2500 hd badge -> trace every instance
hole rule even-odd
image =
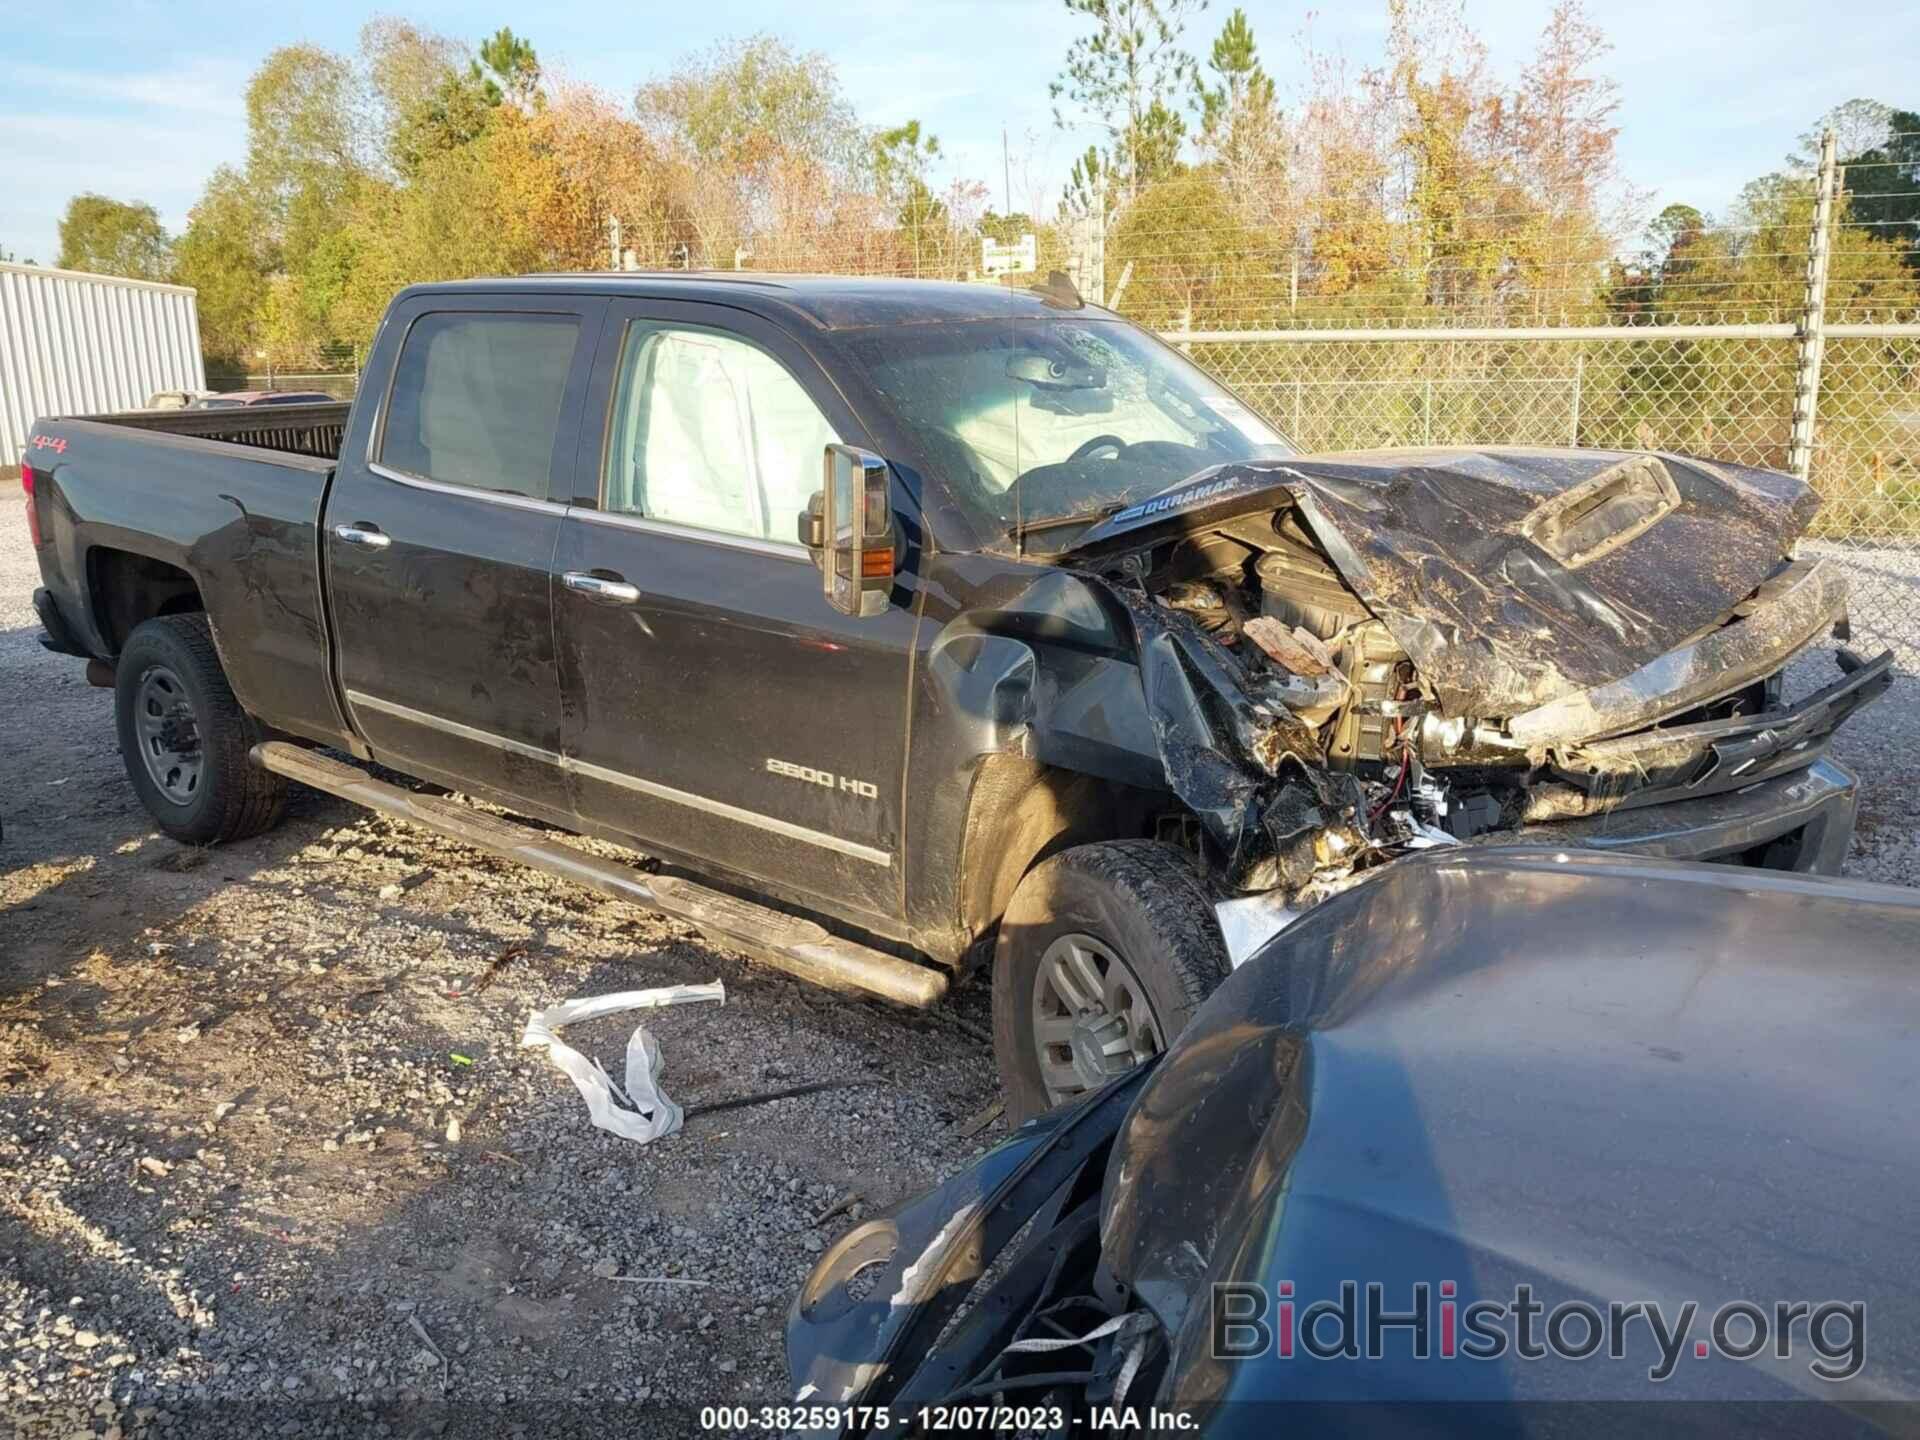
[[[766,772],[850,793],[864,799],[876,799],[879,791],[874,783],[845,776],[837,776],[831,772],[768,756],[765,763]]]

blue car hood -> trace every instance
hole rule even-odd
[[[1175,1348],[1163,1403],[1189,1407],[1262,1400],[1822,1399],[1835,1403],[1920,1399],[1919,1127],[1920,891],[1596,853],[1509,849],[1410,858],[1308,913],[1235,972],[1160,1061],[1128,1113],[1106,1169],[1101,1243],[1107,1265],[1163,1322]],[[1458,1314],[1476,1300],[1511,1301],[1522,1284],[1545,1302],[1697,1304],[1696,1337],[1725,1302],[1864,1302],[1864,1366],[1841,1384],[1816,1377],[1804,1335],[1790,1359],[1696,1357],[1691,1341],[1667,1380],[1649,1384],[1659,1350],[1647,1325],[1631,1325],[1622,1360],[1422,1362],[1396,1337],[1383,1359],[1213,1358],[1209,1298],[1218,1283],[1291,1288],[1297,1308],[1339,1296],[1343,1282],[1382,1282],[1388,1309],[1407,1311],[1413,1283],[1452,1284]]]

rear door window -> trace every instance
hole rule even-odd
[[[522,313],[440,312],[421,316],[409,329],[398,360],[376,460],[390,470],[438,482],[541,499],[546,499],[563,400],[581,326],[575,316]]]

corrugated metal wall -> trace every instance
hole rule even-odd
[[[41,267],[0,263],[0,466],[19,465],[25,437],[34,420],[42,415],[95,413],[141,407],[155,391],[206,388],[193,289]]]

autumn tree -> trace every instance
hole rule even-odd
[[[1516,228],[1516,254],[1533,269],[1529,309],[1537,321],[1584,311],[1595,301],[1595,279],[1625,233],[1643,198],[1624,183],[1617,161],[1619,91],[1616,82],[1596,69],[1612,47],[1576,0],[1557,0],[1512,101],[1512,147],[1527,214]]]
[[[295,45],[274,51],[250,80],[245,96],[248,140],[245,176],[260,198],[275,239],[295,265],[341,211],[356,181],[368,172],[371,157],[366,126],[368,106],[362,78],[345,58],[311,45]]]
[[[729,174],[753,174],[782,151],[843,174],[858,169],[864,158],[865,134],[829,60],[820,54],[799,52],[773,36],[757,35],[744,40],[726,42],[687,60],[668,75],[641,85],[636,97],[637,114],[663,139],[682,144],[701,161]]]
[[[677,172],[639,121],[615,98],[590,86],[564,85],[553,90],[533,120],[533,137],[539,153],[565,177],[564,208],[546,217],[546,245],[555,259],[555,268],[597,268],[606,252],[608,216],[619,216],[623,225],[642,235],[670,233],[683,217],[682,175]]]
[[[392,293],[408,284],[489,274],[515,274],[549,267],[544,223],[549,210],[564,206],[562,177],[541,151],[534,122],[516,111],[503,114],[472,142],[428,156],[410,182],[368,196],[358,217],[367,240],[339,314],[342,330],[369,336]]]
[[[1617,103],[1612,83],[1591,68],[1605,53],[1604,40],[1574,0],[1557,4],[1517,88],[1503,86],[1456,0],[1390,0],[1387,64],[1362,78],[1378,123],[1369,134],[1385,150],[1367,171],[1381,178],[1386,218],[1395,232],[1393,261],[1417,278],[1421,305],[1443,312],[1492,320],[1523,315],[1543,321],[1589,310],[1599,302],[1609,257],[1632,209],[1618,184],[1611,116]]]
[[[1274,281],[1261,238],[1242,224],[1218,176],[1206,170],[1187,171],[1152,184],[1119,215],[1106,248],[1109,274],[1130,273],[1122,305],[1129,316],[1150,327],[1228,327],[1254,322],[1275,302]]]
[[[1394,147],[1396,129],[1378,73],[1352,76],[1345,60],[1309,49],[1302,58],[1308,79],[1305,96],[1287,118],[1287,185],[1277,200],[1284,206],[1268,229],[1285,250],[1290,318],[1335,324],[1363,306],[1396,315],[1408,308],[1404,207],[1398,192],[1402,167]]]
[[[195,288],[202,344],[211,367],[243,370],[253,358],[260,336],[260,313],[274,261],[270,258],[261,206],[245,174],[225,165],[214,172],[175,248],[176,280]]]
[[[850,262],[866,240],[862,225],[876,219],[882,205],[872,193],[869,139],[826,57],[797,51],[772,36],[760,35],[715,46],[638,88],[634,112],[661,153],[678,170],[682,230],[672,237],[666,263],[733,264],[735,256],[752,253],[760,264],[806,260],[837,240]],[[858,210],[863,223],[850,223]]]
[[[405,22],[384,19],[371,22],[361,33],[361,54],[380,113],[381,147],[387,168],[404,180],[412,176],[429,157],[470,142],[482,133],[494,109],[505,100],[498,83],[487,79],[466,47],[449,38],[421,30]]]
[[[153,281],[168,280],[172,267],[171,242],[153,206],[139,202],[123,202],[90,192],[72,197],[58,225],[60,246],[57,267]]]
[[[387,135],[402,126],[409,114],[428,104],[449,75],[466,69],[471,58],[466,47],[452,38],[432,32],[397,17],[380,16],[364,24],[359,36],[359,54],[378,113],[373,121]]]
[[[1408,256],[1430,304],[1454,312],[1483,311],[1495,300],[1494,289],[1509,277],[1501,234],[1517,200],[1513,172],[1503,164],[1503,109],[1489,69],[1485,47],[1453,6],[1423,6],[1415,0],[1390,0],[1389,67],[1375,84],[1383,88],[1394,117],[1393,147],[1402,174],[1410,250]]]

